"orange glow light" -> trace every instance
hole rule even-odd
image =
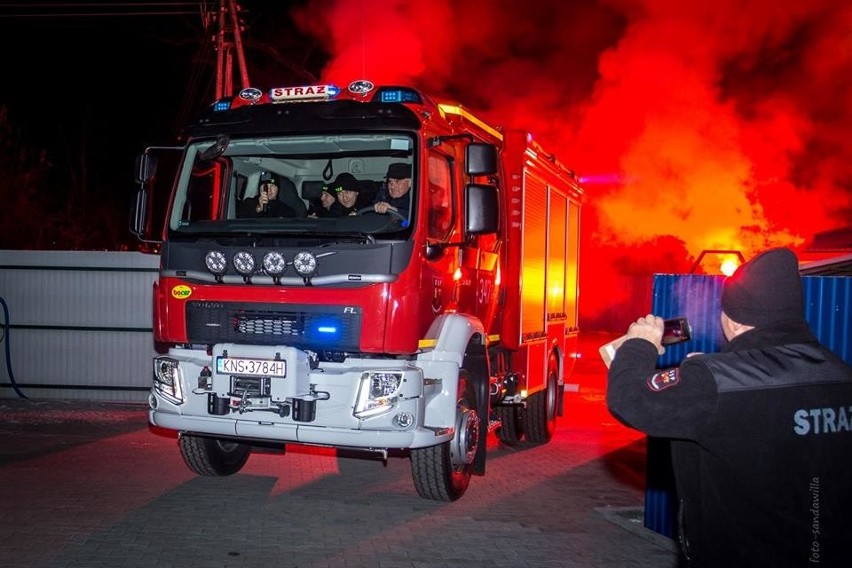
[[[726,276],[731,276],[735,271],[739,265],[739,261],[735,258],[729,258],[724,260],[721,264],[720,268],[720,272]]]

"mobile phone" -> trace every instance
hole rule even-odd
[[[668,345],[675,344],[691,340],[691,327],[686,317],[677,317],[664,320],[664,327],[662,339],[661,341],[662,345]]]

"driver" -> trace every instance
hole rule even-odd
[[[407,219],[410,207],[410,199],[411,177],[412,168],[410,164],[400,162],[396,162],[389,165],[386,177],[388,182],[379,191],[373,203],[373,210],[377,213],[385,214],[390,210],[398,212],[402,217]]]

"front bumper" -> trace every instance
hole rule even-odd
[[[291,347],[224,344],[215,346],[211,357],[206,351],[174,349],[167,356],[178,370],[174,375],[175,387],[164,392],[157,380],[150,396],[149,421],[155,426],[184,432],[257,441],[288,442],[369,449],[416,448],[432,446],[453,439],[453,430],[445,425],[428,423],[425,417],[430,401],[433,407],[441,392],[442,380],[426,378],[421,369],[401,360],[348,359],[342,363],[323,363],[311,370],[306,353]],[[215,358],[224,354],[230,357],[278,358],[286,362],[287,374],[282,378],[246,378],[216,372]],[[382,371],[401,377],[398,387],[378,405],[364,412],[365,379]]]

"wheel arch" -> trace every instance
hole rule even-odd
[[[460,369],[465,368],[471,379],[480,423],[478,448],[474,460],[474,474],[484,475],[489,409],[489,379],[490,375],[486,336],[483,325],[477,318],[464,314],[453,313],[439,316],[430,327],[424,341],[429,347],[418,355],[418,364],[423,371],[425,378],[438,378],[442,380],[441,394],[426,403],[429,426],[453,427],[455,418],[455,402],[458,398],[458,378]]]
[[[484,334],[472,336],[468,344],[464,357],[463,366],[468,372],[473,381],[473,388],[476,400],[476,408],[479,419],[479,438],[476,452],[473,463],[473,473],[477,475],[485,475],[485,470],[487,439],[490,415],[490,404],[489,385],[490,381],[489,358]]]

